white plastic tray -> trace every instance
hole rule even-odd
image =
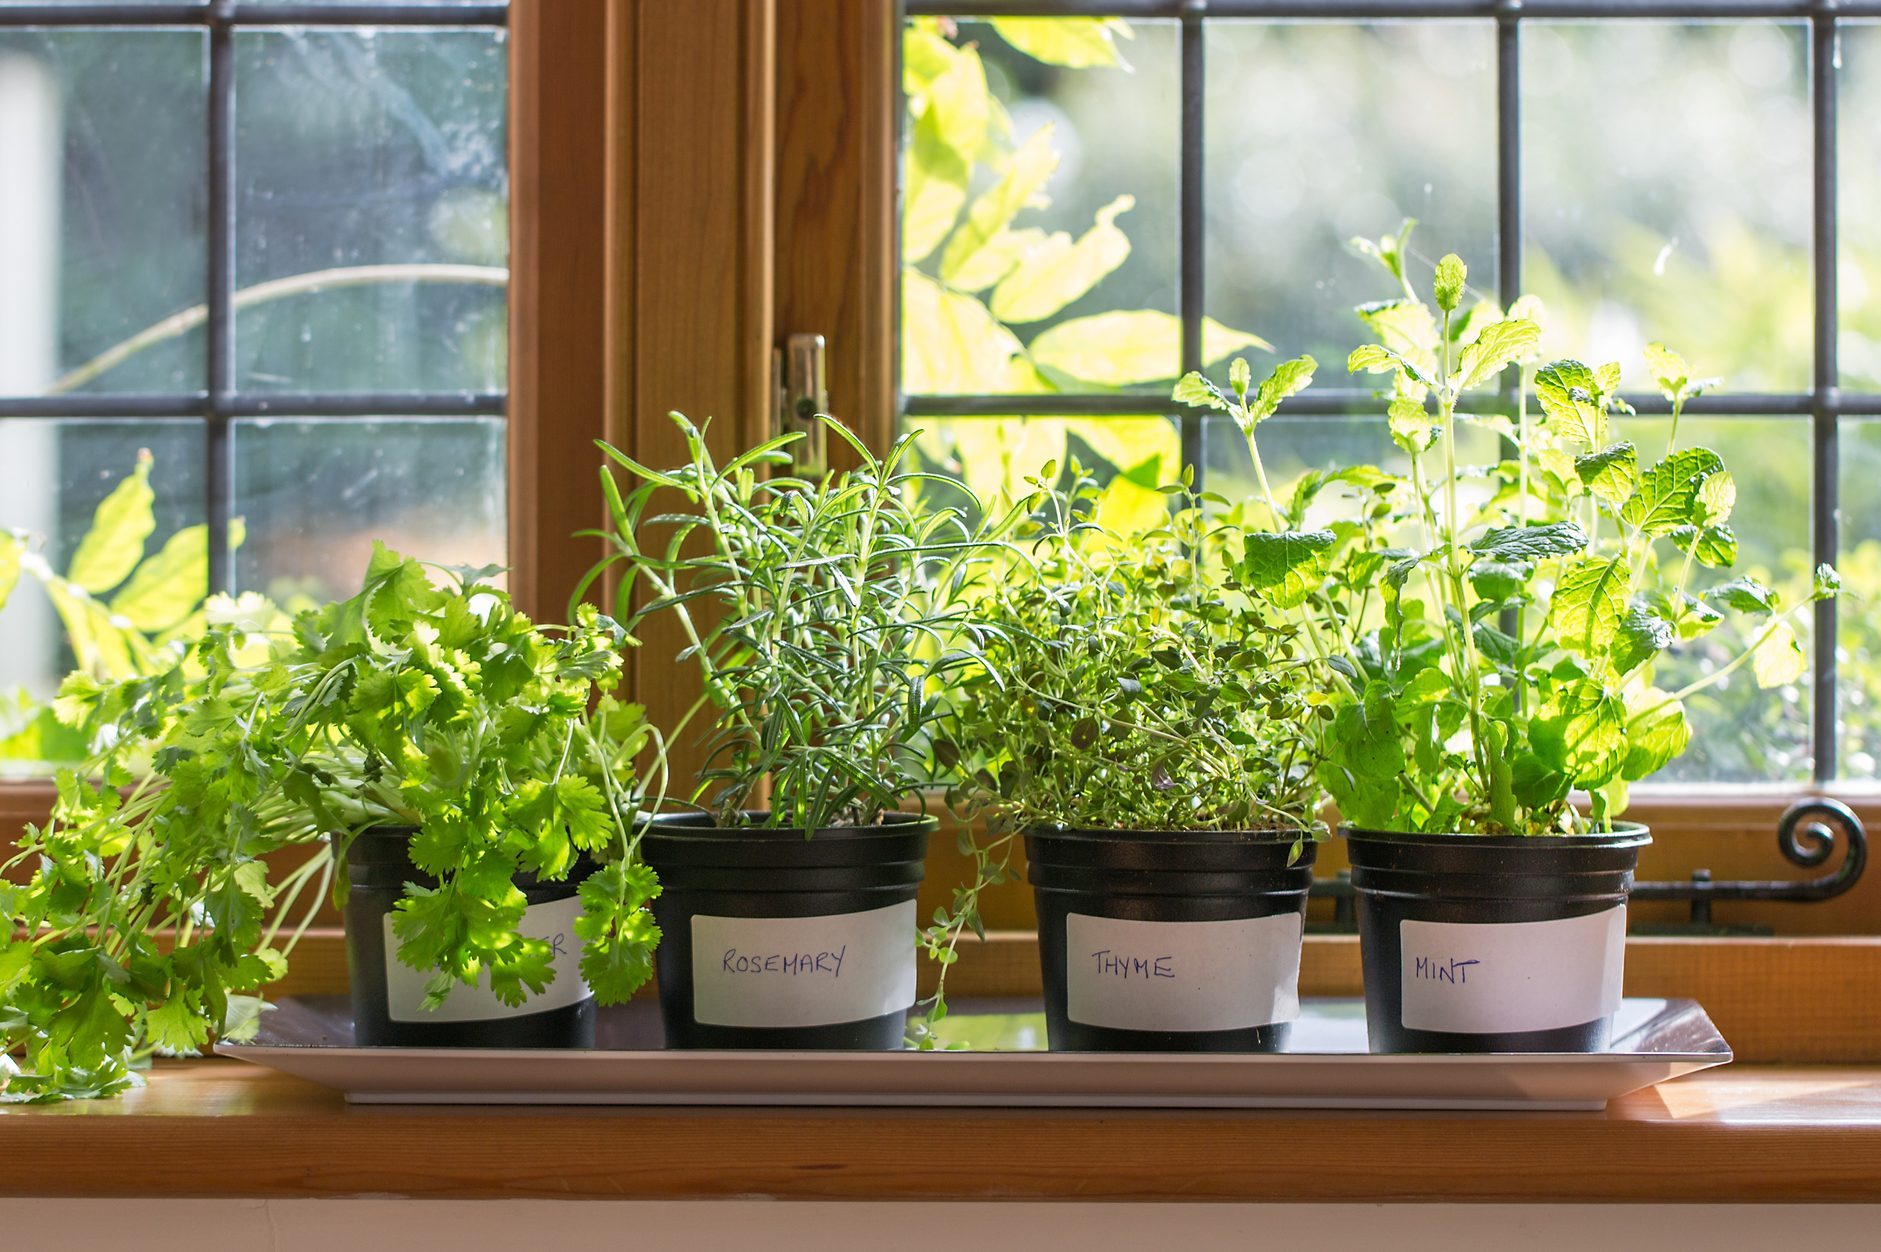
[[[519,1050],[357,1047],[344,999],[282,1001],[251,1044],[220,1045],[217,1051],[340,1090],[353,1103],[508,1104],[990,1106],[1594,1110],[1634,1090],[1731,1061],[1731,1051],[1701,1007],[1687,1000],[1628,999],[1622,1004],[1607,1051],[1587,1054],[1369,1055],[1361,1001],[1306,999],[1286,1052],[1275,1054],[1048,1053],[1037,1003],[987,1001],[959,1006],[945,1024],[969,1050],[928,1052],[670,1051],[660,1047],[657,1013],[645,1003],[604,1011],[594,1050]]]

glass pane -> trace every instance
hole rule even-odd
[[[1140,530],[1167,515],[1168,501],[1155,487],[1175,479],[1180,459],[1180,440],[1175,423],[1164,417],[1092,417],[1060,418],[1020,417],[906,418],[904,428],[920,432],[916,450],[923,468],[963,481],[980,501],[987,504],[1002,493],[1010,498],[1024,492],[1023,478],[1035,475],[1049,461],[1058,461],[1062,481],[1068,482],[1073,461],[1105,487],[1096,514],[1102,524],[1124,533]],[[923,484],[922,489],[936,494],[936,502],[956,505],[972,513],[972,498],[937,484]]]
[[[234,510],[245,519],[246,541],[235,557],[235,582],[240,589],[262,591],[286,607],[343,597],[357,589],[376,538],[404,554],[439,563],[477,566],[503,563],[506,551],[505,427],[500,419],[390,419],[380,420],[255,419],[233,424]]]
[[[206,557],[192,569],[194,586],[161,599],[174,607],[165,611],[153,597],[132,594],[152,591],[149,577],[139,578],[136,566],[159,553],[178,531],[203,521],[203,431],[195,421],[150,422],[0,418],[0,528],[24,533],[32,556],[0,612],[0,773],[14,760],[39,758],[30,729],[38,703],[52,698],[62,676],[75,666],[88,638],[95,642],[82,659],[103,672],[125,677],[130,656],[186,617],[206,590]],[[93,545],[83,563],[74,563],[101,501],[137,470],[142,452],[149,452],[147,512],[137,508],[117,544]],[[137,641],[125,642],[124,615],[136,618]],[[85,594],[60,589],[68,578],[78,578]],[[72,615],[78,629],[69,629],[61,613]]]
[[[1685,419],[1678,430],[1679,447],[1704,446],[1717,451],[1731,471],[1738,492],[1731,521],[1740,547],[1735,567],[1724,571],[1695,567],[1689,585],[1695,592],[1745,574],[1778,590],[1785,605],[1807,598],[1813,567],[1810,544],[1811,454],[1808,422],[1796,419]],[[1775,783],[1806,780],[1812,772],[1809,674],[1774,689],[1760,690],[1747,666],[1720,685],[1687,701],[1694,730],[1691,748],[1660,775],[1657,781]],[[1747,640],[1744,630],[1728,622],[1659,665],[1655,677],[1659,686],[1672,690],[1712,672],[1739,654]],[[1631,417],[1626,428],[1645,456],[1662,451],[1668,428],[1666,421]],[[1797,633],[1805,655],[1813,656],[1811,617],[1806,611],[1797,622]]]
[[[1177,252],[1178,56],[1175,24],[1088,18],[952,21],[919,18],[905,27],[904,68],[910,111],[904,138],[903,384],[909,394],[1165,391],[1180,366],[1176,297]],[[1230,338],[1218,331],[1211,341],[1224,355]]]
[[[1389,274],[1351,249],[1351,239],[1395,234],[1405,217],[1419,220],[1411,247],[1429,262],[1453,250],[1469,261],[1473,285],[1492,298],[1496,295],[1495,160],[1495,27],[1488,22],[1417,22],[1368,26],[1220,21],[1207,25],[1206,159],[1208,302],[1211,315],[1264,336],[1284,358],[1309,353],[1331,366],[1361,340],[1352,305],[1398,295]],[[1406,76],[1415,81],[1415,107],[1407,107]]]
[[[1805,26],[1799,23],[1674,24],[1633,20],[1622,23],[1524,23],[1522,59],[1526,286],[1542,297],[1549,310],[1551,351],[1636,362],[1643,344],[1660,339],[1739,391],[1807,389],[1812,355],[1810,124]]]
[[[239,387],[244,389],[340,391],[501,390],[505,380],[507,219],[505,35],[501,31],[286,29],[237,33],[236,244],[239,313],[234,334]]]
[[[1881,422],[1870,419],[1843,421],[1840,438],[1840,550],[1836,565],[1846,588],[1838,610],[1838,675],[1840,698],[1840,777],[1871,783],[1881,776],[1881,635],[1881,619],[1876,618],[1881,601],[1881,499],[1874,487],[1881,479]]]
[[[1881,24],[1845,22],[1840,28],[1841,77],[1838,87],[1839,199],[1838,295],[1840,306],[1839,362],[1842,386],[1852,390],[1881,391]]]
[[[0,395],[197,390],[202,386],[201,304],[204,292],[205,40],[201,32],[184,30],[0,29],[0,292]],[[133,338],[167,320],[175,321],[143,342]]]

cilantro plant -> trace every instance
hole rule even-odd
[[[569,628],[539,627],[517,612],[486,571],[437,571],[377,547],[359,595],[297,616],[289,634],[263,634],[277,615],[259,596],[212,600],[189,666],[107,683],[81,671],[66,681],[56,710],[95,747],[82,769],[62,772],[52,820],[29,830],[9,868],[33,868],[24,885],[0,884],[0,1053],[11,1098],[106,1095],[132,1083],[134,1065],[153,1052],[187,1053],[254,1028],[260,989],[279,976],[349,840],[367,829],[412,829],[411,858],[437,885],[408,884],[394,921],[401,961],[434,974],[427,988],[434,1004],[456,983],[487,979],[495,995],[514,1006],[553,979],[548,943],[516,933],[526,902],[512,880],[522,872],[563,879],[585,852],[607,862],[581,885],[582,975],[604,1002],[623,999],[648,977],[658,933],[644,907],[658,886],[626,840],[634,806],[632,760],[648,740],[639,709],[612,700],[625,632],[590,608]],[[264,857],[298,847],[306,857],[277,881]]]
[[[1764,687],[1793,681],[1805,663],[1794,625],[1811,600],[1837,593],[1836,572],[1819,568],[1809,596],[1788,604],[1753,578],[1737,578],[1697,595],[1690,589],[1695,566],[1726,568],[1735,560],[1732,478],[1714,451],[1678,444],[1679,416],[1704,386],[1676,353],[1654,344],[1646,363],[1673,410],[1665,447],[1643,450],[1620,429],[1631,410],[1619,397],[1622,367],[1558,360],[1538,366],[1541,307],[1526,296],[1506,314],[1487,299],[1470,299],[1464,262],[1450,254],[1435,266],[1429,305],[1416,295],[1403,236],[1370,246],[1403,291],[1397,298],[1358,309],[1377,339],[1350,354],[1349,370],[1385,376],[1389,432],[1407,462],[1401,474],[1367,466],[1307,477],[1285,507],[1262,485],[1279,531],[1259,541],[1268,554],[1255,570],[1255,548],[1247,550],[1248,582],[1272,605],[1300,604],[1333,680],[1334,717],[1321,776],[1345,820],[1358,826],[1416,832],[1552,834],[1607,829],[1626,805],[1629,788],[1683,751],[1691,738],[1683,701],[1748,666]],[[1667,651],[1716,629],[1729,616],[1742,628],[1743,644],[1724,665],[1675,691],[1654,684],[1654,661]],[[1232,411],[1247,435],[1271,407],[1238,365],[1231,395],[1192,375],[1177,396]],[[1459,457],[1458,424],[1477,423],[1503,439],[1506,454],[1492,466],[1466,466]],[[1312,497],[1334,482],[1347,489],[1351,514],[1317,531],[1305,528]],[[1515,367],[1513,421],[1493,389]]]
[[[982,576],[989,541],[954,509],[926,507],[912,488],[926,475],[904,468],[915,435],[905,436],[879,459],[836,420],[823,419],[857,458],[858,468],[811,481],[764,472],[788,467],[790,434],[759,445],[719,465],[708,450],[705,429],[674,413],[690,451],[690,463],[669,471],[652,469],[603,444],[609,457],[640,481],[623,494],[610,465],[601,470],[613,524],[606,537],[613,550],[587,575],[577,599],[606,571],[618,572],[617,610],[630,629],[662,615],[676,620],[703,681],[703,693],[670,736],[675,741],[704,713],[706,762],[693,795],[725,825],[745,824],[750,810],[764,809],[761,825],[809,832],[841,825],[872,825],[920,794],[934,778],[929,745],[942,712],[941,693],[957,673],[982,659],[959,630],[973,589]]]

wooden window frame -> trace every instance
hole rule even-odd
[[[513,0],[511,15],[510,559],[516,600],[538,620],[559,621],[577,580],[604,549],[574,533],[604,524],[594,441],[603,437],[649,462],[674,462],[682,452],[666,412],[715,417],[714,439],[731,448],[758,437],[769,425],[772,347],[780,331],[820,331],[830,340],[829,407],[880,447],[892,437],[898,400],[895,376],[895,142],[897,5],[872,0]],[[1783,877],[1773,832],[1784,805],[1815,788],[1641,789],[1630,814],[1656,830],[1641,877],[1680,877],[1701,864],[1720,878]],[[1881,874],[1829,904],[1720,904],[1716,921],[1813,935],[1881,932]],[[670,665],[675,641],[650,631],[629,667],[631,688],[658,718],[690,701],[697,680]],[[50,810],[50,783],[0,783],[0,838]],[[1020,886],[994,903],[994,925],[1029,926],[1030,896]],[[1881,791],[1839,786],[1836,793],[1871,827],[1881,826]],[[938,890],[959,868],[941,851],[931,876]],[[1648,921],[1676,922],[1679,908],[1641,908]]]

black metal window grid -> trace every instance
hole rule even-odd
[[[392,393],[242,392],[235,387],[232,347],[235,239],[234,202],[235,95],[234,42],[236,31],[305,27],[402,28],[424,27],[493,28],[508,24],[508,3],[476,3],[445,0],[425,4],[263,3],[210,0],[192,3],[76,3],[0,4],[0,30],[29,27],[152,29],[195,29],[207,32],[207,196],[205,298],[205,389],[155,394],[0,396],[0,419],[121,418],[204,422],[204,504],[208,535],[210,592],[228,591],[232,587],[229,529],[232,516],[231,423],[238,418],[280,414],[311,418],[458,417],[506,415],[505,393],[445,392]]]
[[[1854,19],[1881,19],[1880,0],[903,0],[906,17],[1094,16],[1174,20],[1179,24],[1178,306],[1181,328],[1180,370],[1200,369],[1205,292],[1204,27],[1212,19],[1234,18],[1320,22],[1472,18],[1496,23],[1496,217],[1499,297],[1506,306],[1522,292],[1521,107],[1520,58],[1523,23],[1532,20],[1643,20],[1718,21],[1784,19],[1808,22],[1812,147],[1812,274],[1814,287],[1812,385],[1807,392],[1715,394],[1693,400],[1684,410],[1695,417],[1789,417],[1810,422],[1812,452],[1811,537],[1813,563],[1835,562],[1838,548],[1839,418],[1881,419],[1881,394],[1845,392],[1839,387],[1837,269],[1837,42],[1840,25]],[[1203,470],[1201,413],[1174,411],[1152,394],[912,395],[902,398],[902,414],[912,417],[1085,416],[1166,416],[1179,426],[1183,462],[1199,477]],[[1814,605],[1811,746],[1817,783],[1836,778],[1838,721],[1836,634],[1839,603],[1831,598]],[[1371,389],[1315,389],[1289,400],[1289,413],[1300,417],[1377,416],[1377,403]],[[1625,396],[1641,414],[1668,414],[1671,406],[1656,392]],[[1512,390],[1499,401],[1513,412]]]

